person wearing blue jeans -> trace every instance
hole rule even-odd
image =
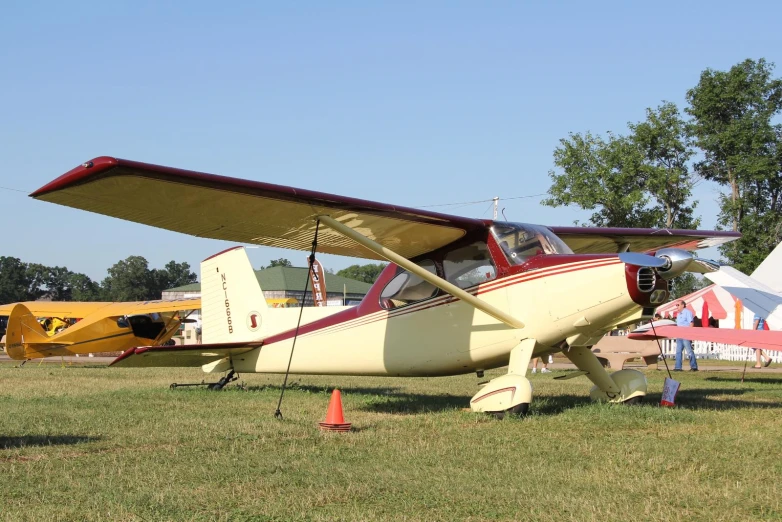
[[[760,369],[758,368],[768,367],[772,361],[771,357],[764,353],[763,349],[757,348],[753,348],[756,358],[756,363],[753,368]],[[759,315],[755,313],[753,324],[753,330],[765,330],[765,319]],[[766,359],[764,365],[761,361],[762,357]]]
[[[697,363],[691,341],[686,339],[679,338],[676,342],[676,351],[674,371],[682,371],[682,352],[685,347],[688,354],[690,369],[692,371],[698,371]],[[686,304],[684,301],[680,301],[677,305],[678,312],[676,316],[676,322],[678,327],[692,327],[694,319],[693,313],[685,308]]]

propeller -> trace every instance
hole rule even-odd
[[[634,252],[624,252],[618,254],[619,259],[624,263],[630,265],[642,267],[658,268],[662,268],[667,265],[667,261],[659,257],[653,256],[646,254]]]
[[[618,254],[619,259],[625,264],[642,267],[655,268],[660,276],[667,280],[687,272],[692,272],[701,274],[719,271],[720,266],[717,262],[697,257],[692,253],[682,249],[667,248],[657,251],[656,256],[635,252],[624,252]]]
[[[656,257],[665,261],[665,265],[657,270],[661,277],[665,279],[670,279],[679,275],[685,272],[692,272],[701,274],[715,272],[720,269],[719,263],[709,260],[697,257],[690,252],[682,249],[672,248],[667,248],[656,251]]]

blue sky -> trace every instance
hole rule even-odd
[[[2,7],[0,37],[3,79],[0,83],[0,206],[6,227],[0,253],[27,261],[63,266],[101,281],[110,265],[133,254],[147,257],[151,267],[162,267],[168,260],[187,261],[196,269],[202,259],[231,245],[143,226],[33,200],[26,194],[90,158],[105,155],[288,185],[407,206],[421,206],[546,193],[554,148],[570,132],[625,132],[627,122],[644,119],[644,110],[669,99],[683,108],[686,94],[705,68],[725,69],[746,58],[763,58],[782,65],[778,23],[782,9],[778,3],[678,2],[635,3],[625,2],[429,2],[235,3],[231,7],[213,2],[20,2]],[[564,225],[588,218],[590,212],[540,206],[539,197],[500,202],[509,220]],[[717,187],[705,182],[696,190],[704,228],[715,225]],[[305,253],[259,248],[248,251],[255,267],[281,256],[303,266]],[[489,203],[436,209],[475,217],[490,217]],[[339,269],[356,262],[352,259],[321,256],[326,267]]]

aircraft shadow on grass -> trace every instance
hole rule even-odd
[[[750,376],[744,378],[744,383],[771,384],[782,385],[782,378],[766,377],[760,377]],[[703,380],[709,381],[722,382],[740,382],[743,380],[739,377],[708,377]]]
[[[26,436],[0,436],[0,449],[12,449],[26,447],[54,446],[61,445],[70,445],[97,441],[101,439],[100,437],[85,436],[77,435],[28,435]]]
[[[403,392],[401,387],[354,387],[346,386],[339,388],[343,396],[353,394],[373,396],[374,399],[360,405],[356,409],[369,412],[399,414],[416,414],[463,409],[469,406],[470,395],[428,394]],[[722,410],[759,408],[766,409],[782,409],[782,402],[772,403],[739,399],[740,396],[757,391],[753,388],[736,389],[714,388],[703,388],[699,389],[683,389],[677,394],[676,405],[687,409]],[[532,413],[542,415],[554,415],[593,404],[591,398],[580,395],[565,394],[541,397],[532,403]],[[306,385],[294,383],[288,386],[288,391],[295,391],[326,395],[331,393],[333,386]],[[660,404],[661,394],[652,392],[645,397],[641,404],[654,406]],[[248,391],[281,390],[281,385],[265,385],[246,388]],[[755,378],[758,380],[746,382],[769,383],[778,383],[772,379]],[[727,399],[715,399],[714,396],[731,397]],[[716,380],[732,380],[734,379],[706,378]]]
[[[775,402],[763,402],[759,400],[742,400],[737,397],[758,391],[753,388],[736,389],[714,388],[681,389],[676,397],[676,404],[682,408],[696,410],[721,410],[744,409],[782,409],[782,400]],[[650,394],[646,396],[647,403],[659,403],[661,394]],[[732,397],[725,399],[718,399],[713,396]]]

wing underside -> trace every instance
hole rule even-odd
[[[74,169],[31,195],[35,198],[195,236],[245,243],[302,250],[310,250],[318,215],[327,215],[401,255],[410,258],[433,250],[459,239],[472,229],[485,226],[481,220],[446,215],[271,184],[181,170],[112,158],[100,157]],[[325,253],[376,259],[382,259],[348,238],[322,226],[318,238],[318,250]]]
[[[641,229],[586,227],[569,227],[553,226],[549,228],[569,246],[576,254],[616,253],[625,251],[640,252],[649,252],[664,248],[680,248],[686,250],[694,250],[716,246],[735,240],[740,237],[740,233],[723,231],[680,230],[674,229]]]

